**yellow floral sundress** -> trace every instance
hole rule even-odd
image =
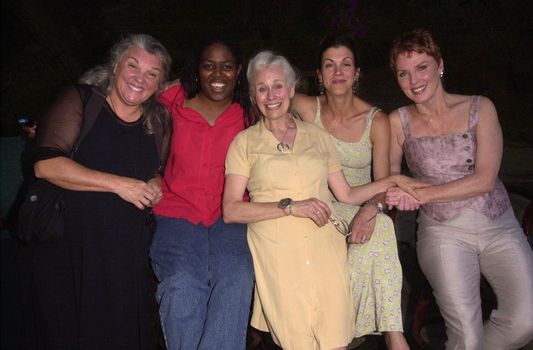
[[[370,333],[389,331],[403,331],[401,306],[402,269],[399,260],[394,225],[390,217],[384,214],[378,214],[375,228],[370,240],[363,244],[349,244],[348,249],[348,260],[353,300],[355,309],[356,325],[356,337],[360,337]],[[363,136],[358,142],[344,142],[330,135],[330,139],[334,144],[346,178],[351,186],[361,185],[371,182],[371,170],[372,144],[370,138],[370,131],[373,118],[378,109],[374,108],[368,113],[366,126]],[[360,207],[334,201],[333,206],[335,213],[350,223]],[[320,118],[320,105],[319,102],[314,123],[324,128]]]

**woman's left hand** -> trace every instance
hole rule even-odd
[[[375,226],[378,210],[375,206],[371,205],[365,205],[361,207],[353,219],[350,225],[351,229],[351,234],[346,241],[349,243],[362,244],[369,241],[373,233]]]

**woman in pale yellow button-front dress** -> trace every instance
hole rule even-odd
[[[351,189],[345,180],[333,146],[325,132],[316,126],[296,120],[289,112],[290,100],[294,95],[295,72],[285,58],[265,51],[252,58],[247,72],[252,98],[263,118],[260,122],[237,135],[231,146],[226,159],[226,179],[223,203],[223,217],[225,222],[248,223],[248,240],[253,257],[256,276],[256,290],[252,326],[272,333],[274,341],[284,349],[344,349],[354,336],[354,318],[346,265],[347,255],[345,237],[329,222],[331,197],[328,185],[339,200],[358,205],[391,186],[399,185],[407,190],[411,179],[398,175]],[[242,201],[245,189],[249,191],[251,202]]]

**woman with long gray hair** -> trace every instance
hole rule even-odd
[[[172,60],[165,48],[151,36],[144,34],[128,35],[112,48],[108,62],[85,73],[77,85],[66,90],[40,121],[37,139],[35,175],[64,189],[65,213],[65,235],[60,239],[22,248],[22,256],[29,270],[29,282],[25,301],[30,311],[29,319],[35,320],[35,332],[28,346],[33,349],[155,349],[155,337],[152,333],[154,318],[153,296],[150,292],[148,251],[151,240],[151,209],[161,198],[161,171],[171,130],[168,126],[168,114],[166,108],[158,102],[157,95],[166,81]],[[83,118],[90,114],[86,106],[89,100],[101,98],[101,107],[95,110],[96,118],[83,140],[78,144]]]

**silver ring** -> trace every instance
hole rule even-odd
[[[315,215],[319,216],[320,214],[320,210],[317,210],[315,213]]]

